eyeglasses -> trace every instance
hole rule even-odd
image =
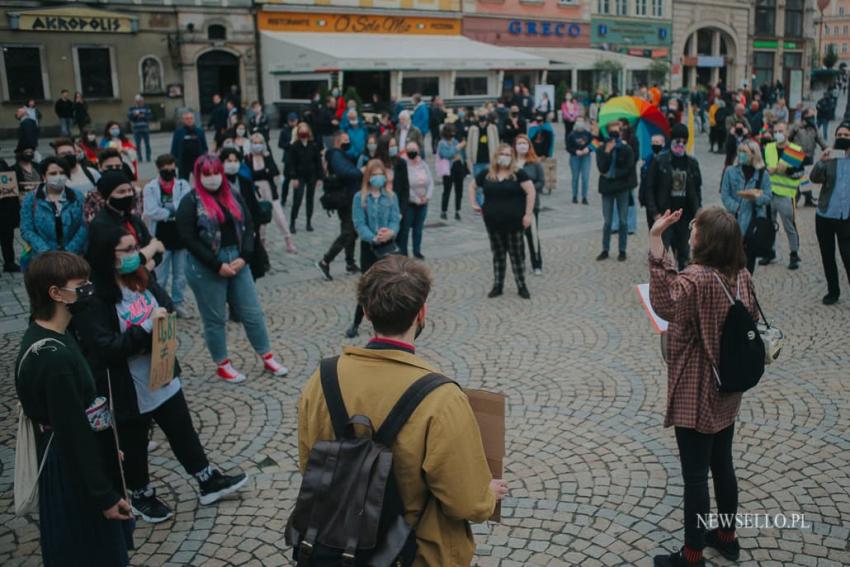
[[[115,251],[121,253],[125,254],[129,254],[134,252],[138,252],[140,249],[137,245],[134,245],[123,248],[116,248]]]
[[[95,291],[95,287],[93,283],[89,281],[87,281],[75,288],[61,287],[62,290],[75,292],[77,299],[80,299],[92,296]]]

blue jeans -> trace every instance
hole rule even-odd
[[[67,137],[71,137],[71,129],[74,123],[73,118],[59,118],[60,130],[61,135]]]
[[[635,234],[637,227],[637,210],[634,197],[634,189],[630,193],[630,199],[631,203],[628,207],[628,221],[627,226],[629,234]],[[618,218],[618,206],[616,202],[614,204],[614,210],[612,214],[612,231],[618,231],[619,227]]]
[[[134,131],[133,133],[139,161],[151,161],[151,157],[150,134],[149,130],[144,130],[140,131]],[[143,159],[142,147],[141,142],[144,142],[146,159]]]
[[[404,238],[397,241],[401,249],[402,255],[408,255],[407,238],[411,228],[413,232],[412,241],[412,250],[414,256],[421,255],[421,245],[425,221],[427,217],[428,205],[419,205],[409,204],[402,222],[401,230]]]
[[[626,253],[628,234],[627,227],[628,221],[627,217],[629,196],[629,191],[623,191],[619,193],[611,195],[602,195],[603,213],[604,217],[603,236],[603,251],[609,251],[612,228],[612,220],[615,202],[618,210],[619,228],[619,252]]]
[[[590,175],[591,153],[583,156],[578,156],[570,155],[570,165],[572,181],[572,197],[577,200],[579,187],[579,179],[581,182],[581,191],[582,199],[587,199],[588,193]]]
[[[213,359],[217,364],[228,359],[226,336],[226,326],[227,318],[226,307],[228,303],[235,309],[240,317],[249,341],[257,354],[263,355],[271,351],[270,343],[262,309],[259,303],[250,269],[247,265],[233,278],[225,278],[214,272],[189,254],[187,262],[186,277],[194,294],[203,323],[205,341]],[[216,258],[223,262],[230,262],[239,257],[239,251],[234,245],[220,250]]]
[[[185,265],[187,252],[184,248],[180,250],[166,250],[163,256],[162,261],[155,269],[157,280],[159,284],[164,290],[168,290],[167,284],[170,274],[171,278],[171,291],[170,295],[176,307],[181,305],[184,299],[184,293],[186,285]]]
[[[822,135],[825,142],[828,138],[828,131],[829,121],[824,120],[822,121],[818,121],[818,125],[820,126],[822,130]]]

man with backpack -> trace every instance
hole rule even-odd
[[[341,556],[357,566],[380,553],[386,561],[368,563],[445,567],[471,564],[475,547],[468,522],[485,522],[508,491],[506,481],[491,479],[478,426],[466,395],[455,383],[435,373],[432,367],[415,353],[414,341],[425,326],[426,304],[432,281],[426,265],[414,259],[393,255],[377,262],[359,281],[357,297],[376,333],[365,348],[346,347],[339,358],[326,359],[305,385],[299,405],[299,458],[304,480],[287,536],[304,565],[339,565]],[[356,517],[353,525],[360,533],[345,533],[345,518]],[[353,457],[360,451],[374,455],[365,463]],[[354,437],[354,425],[359,431],[376,434]],[[382,501],[379,511],[369,504]],[[324,458],[334,454],[332,465]]]
[[[360,189],[362,174],[348,154],[351,144],[348,132],[338,131],[333,136],[333,147],[325,151],[328,177],[324,182],[324,193],[320,201],[327,212],[336,211],[340,221],[340,233],[321,260],[315,264],[322,274],[326,281],[331,281],[330,264],[341,251],[345,250],[346,268],[348,273],[357,274],[360,270],[355,261],[354,252],[357,236],[354,228],[351,205],[354,196]]]

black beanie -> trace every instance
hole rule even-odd
[[[98,191],[105,200],[107,200],[114,189],[121,185],[132,183],[123,171],[112,170],[108,170],[103,172],[96,185]]]
[[[688,127],[680,123],[676,123],[678,124],[673,125],[671,133],[671,140],[676,139],[683,139],[687,140],[689,137],[689,132]]]
[[[840,123],[836,128],[835,133],[837,134],[838,129],[846,129],[850,130],[850,121],[845,120]]]

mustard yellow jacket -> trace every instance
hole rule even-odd
[[[467,397],[460,388],[449,384],[437,388],[419,406],[401,430],[393,447],[394,469],[400,494],[406,510],[406,522],[414,524],[422,513],[416,532],[418,549],[415,567],[470,566],[476,546],[468,523],[486,521],[493,513],[497,501],[489,488],[491,475],[486,461],[479,429]],[[418,357],[405,351],[346,347],[339,361],[338,370],[341,391],[348,414],[368,416],[377,430],[403,392],[422,376],[436,371]],[[333,429],[323,394],[318,370],[305,385],[299,404],[299,451],[300,467],[303,474],[311,448],[317,441],[334,439]]]

